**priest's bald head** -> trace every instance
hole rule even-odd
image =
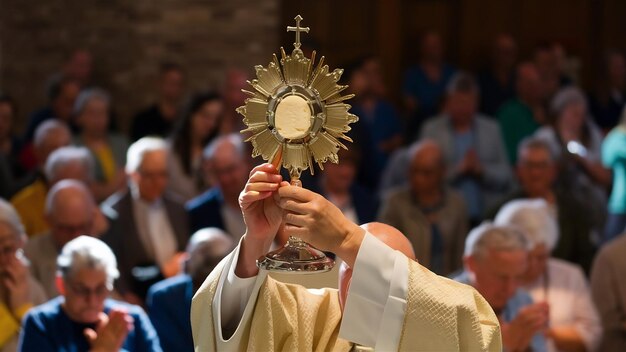
[[[361,225],[362,228],[393,249],[399,251],[412,260],[415,260],[415,254],[412,245],[405,235],[394,227],[383,223],[375,222],[374,222]],[[350,284],[352,277],[352,269],[344,262],[342,262],[339,272],[339,298],[341,307],[343,311]]]

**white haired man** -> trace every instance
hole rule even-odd
[[[597,349],[600,339],[602,330],[599,316],[592,300],[588,283],[582,270],[579,266],[560,259],[552,258],[551,253],[558,240],[558,226],[548,204],[542,199],[521,199],[510,201],[501,208],[494,221],[497,225],[514,226],[521,230],[530,245],[527,270],[522,277],[522,287],[528,291],[535,302],[546,302],[549,306],[549,326],[545,333],[548,344],[548,351],[577,350],[593,351]]]
[[[131,145],[127,153],[126,171],[129,177],[129,190],[116,193],[107,199],[101,206],[103,212],[110,222],[110,229],[101,237],[113,250],[119,262],[120,278],[117,288],[127,301],[137,304],[143,303],[149,287],[162,279],[177,274],[180,268],[179,261],[180,254],[184,251],[189,235],[187,214],[182,203],[165,192],[168,182],[167,159],[167,146],[162,138],[144,137]]]
[[[159,339],[149,319],[140,307],[126,304],[108,298],[113,288],[113,282],[119,276],[116,259],[111,249],[98,239],[88,236],[80,236],[65,245],[57,260],[58,271],[57,282],[58,289],[62,296],[54,299],[30,311],[25,318],[19,344],[20,351],[30,352],[57,351],[143,351],[149,352],[161,351]]]
[[[23,255],[22,248],[27,240],[24,228],[15,210],[7,201],[0,199],[0,352],[7,352],[16,350],[21,322],[27,311],[35,305],[45,302],[46,298],[45,294],[39,283],[29,274],[29,263]]]
[[[533,303],[531,296],[520,287],[520,280],[527,268],[528,242],[521,232],[514,228],[485,223],[472,230],[466,240],[464,260],[465,272],[454,280],[473,285],[491,306],[501,323],[503,346],[505,350],[514,351],[522,351],[530,348],[534,351],[546,351],[546,343],[541,331],[546,328],[548,317],[548,306],[544,303]]]
[[[82,234],[91,233],[97,228],[95,224],[106,220],[100,219],[102,216],[88,188],[80,180],[61,180],[51,188],[46,199],[46,206],[44,216],[50,227],[50,231],[32,239],[25,245],[25,253],[31,262],[31,271],[34,276],[43,286],[49,298],[56,297],[59,293],[55,284],[56,270],[56,259],[61,250],[66,243]]]

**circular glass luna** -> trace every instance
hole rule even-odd
[[[286,139],[300,139],[306,137],[310,132],[312,125],[312,112],[307,100],[300,96],[295,94],[284,96],[278,104],[275,111],[275,120],[274,122],[276,130],[280,136]]]

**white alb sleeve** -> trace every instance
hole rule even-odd
[[[392,249],[367,232],[360,247],[355,263],[350,286],[344,310],[339,337],[361,345],[384,351],[398,349],[406,310],[406,298],[408,287],[408,258],[401,253]]]

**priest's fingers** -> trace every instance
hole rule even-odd
[[[299,202],[292,199],[284,198],[279,198],[278,205],[283,209],[290,212],[301,214],[306,214],[310,212],[308,208],[306,203]]]
[[[249,191],[247,192],[242,192],[239,197],[239,203],[241,208],[242,206],[242,209],[246,209],[249,205],[257,201],[262,200],[271,196],[272,196],[273,192],[269,191],[262,192],[254,191]]]
[[[313,200],[319,195],[309,190],[301,187],[291,186],[285,186],[279,188],[279,194],[281,198],[287,198],[296,200],[302,202],[308,202]]]
[[[279,184],[277,183],[260,182],[256,182],[254,183],[250,183],[246,185],[245,190],[247,192],[253,191],[260,192],[271,192],[275,191],[279,188]]]
[[[309,225],[310,225],[310,217],[305,215],[302,215],[290,212],[286,212],[283,217],[284,219],[285,225],[293,225],[299,227],[305,227]]]
[[[282,181],[282,176],[279,174],[277,174],[259,170],[250,175],[248,183],[260,182],[264,182],[279,183]]]
[[[279,174],[279,173],[276,167],[269,163],[264,163],[262,164],[257,166],[252,169],[249,175],[251,178],[254,173],[259,172],[264,172],[272,174]]]

